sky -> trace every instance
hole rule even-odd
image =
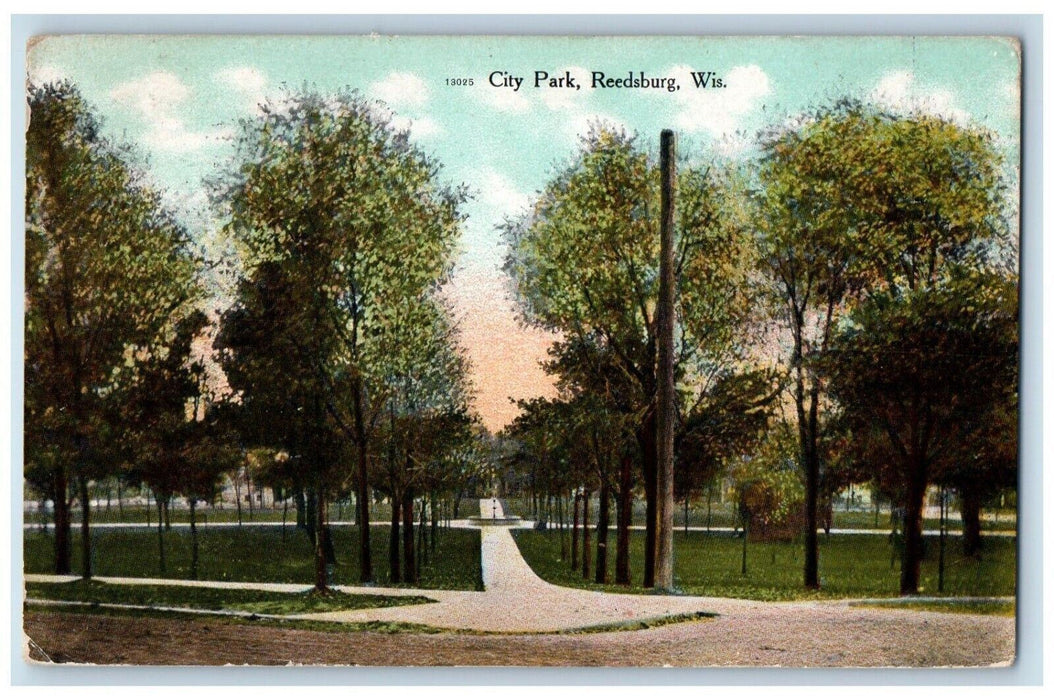
[[[388,106],[398,127],[409,129],[411,140],[444,165],[439,177],[451,185],[466,184],[470,191],[457,266],[448,292],[454,303],[477,394],[476,406],[489,430],[498,430],[517,414],[511,399],[553,394],[551,381],[538,366],[554,336],[520,324],[500,269],[505,253],[497,227],[505,218],[522,214],[553,175],[572,161],[580,138],[596,120],[634,132],[654,151],[662,128],[675,129],[683,158],[749,158],[756,131],[842,96],[851,96],[897,110],[919,109],[994,131],[1012,164],[1019,159],[1020,60],[1016,45],[1008,39],[971,37],[444,37],[112,36],[45,36],[31,45],[28,62],[31,81],[67,79],[75,83],[101,118],[106,134],[135,146],[149,177],[165,194],[165,201],[203,241],[219,227],[210,213],[203,183],[228,164],[239,121],[257,116],[261,101],[280,100],[285,91],[307,85],[323,91],[349,87]],[[679,90],[591,87],[594,71],[612,77],[676,78]],[[535,71],[570,77],[578,88],[535,87]],[[725,86],[696,89],[691,72],[712,72]],[[523,77],[518,91],[504,85]]]

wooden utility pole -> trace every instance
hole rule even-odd
[[[661,590],[673,590],[673,520],[674,500],[673,455],[676,412],[674,377],[674,350],[673,343],[675,282],[674,265],[673,236],[676,188],[675,137],[671,130],[662,130],[660,142],[661,205],[660,240],[660,273],[657,318],[658,379],[657,386],[657,515],[655,587]]]

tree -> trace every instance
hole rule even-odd
[[[732,479],[734,497],[743,526],[743,549],[741,573],[747,574],[747,544],[751,536],[769,537],[775,535],[774,531],[791,519],[798,510],[804,496],[800,470],[797,469],[795,457],[796,447],[792,432],[784,423],[769,431],[764,440],[753,453],[734,461],[730,474]]]
[[[239,302],[224,321],[233,328],[226,343],[226,360],[244,400],[284,414],[285,430],[271,437],[304,463],[317,503],[317,532],[324,533],[325,498],[340,480],[338,437],[351,440],[356,449],[355,484],[357,488],[360,574],[364,582],[373,578],[369,536],[369,447],[385,398],[383,391],[366,383],[391,315],[385,311],[440,284],[450,269],[465,192],[437,185],[439,165],[409,143],[407,132],[398,132],[376,106],[346,91],[330,96],[306,90],[264,108],[261,118],[243,123],[238,152],[228,173],[217,184],[217,198],[229,215],[226,229],[246,253]],[[324,538],[316,538],[316,587],[324,588]]]
[[[76,89],[67,83],[29,86],[30,121],[26,135],[26,176],[25,409],[27,469],[46,471],[56,518],[56,573],[70,572],[70,512],[68,494],[71,479],[75,481],[81,504],[84,578],[91,577],[89,480],[105,475],[108,460],[102,459],[114,427],[110,422],[122,389],[133,382],[138,359],[162,351],[168,330],[201,296],[195,278],[197,265],[187,233],[162,206],[160,196],[131,165],[132,153],[102,136],[98,121]]]
[[[166,565],[163,532],[163,507],[178,493],[189,466],[184,453],[188,446],[197,416],[195,406],[201,391],[200,364],[194,364],[191,355],[192,344],[207,322],[205,315],[198,312],[185,317],[173,331],[172,338],[160,351],[143,359],[137,370],[137,381],[124,393],[122,411],[123,424],[127,426],[126,441],[131,445],[130,476],[135,482],[147,484],[155,495],[158,511],[158,537],[159,571],[162,576],[166,574]]]
[[[769,426],[779,389],[771,372],[759,370],[749,370],[740,372],[727,371],[716,377],[685,418],[677,437],[676,489],[687,511],[689,500],[727,471],[732,464],[755,450]]]
[[[759,257],[792,340],[788,364],[793,380],[793,398],[797,417],[800,463],[806,482],[806,549],[804,579],[806,587],[819,586],[816,530],[821,481],[822,406],[826,391],[818,369],[827,354],[837,322],[853,304],[873,293],[935,286],[947,276],[949,267],[974,263],[1006,243],[1000,161],[990,134],[926,114],[895,115],[851,101],[841,101],[764,135],[755,200],[761,252]]]
[[[525,320],[574,338],[597,338],[616,360],[616,367],[636,388],[638,397],[632,409],[641,460],[647,508],[644,585],[654,585],[657,512],[656,432],[657,340],[659,178],[655,164],[631,136],[595,126],[584,139],[577,160],[548,184],[531,214],[520,220],[507,222],[503,230],[510,250],[504,267],[514,281]],[[697,354],[718,355],[734,342],[737,323],[749,307],[744,280],[749,267],[750,246],[744,233],[733,182],[716,168],[704,169],[681,168],[676,223],[675,273],[680,280],[678,302],[679,349],[675,363],[683,369]]]
[[[461,447],[472,436],[465,430],[472,422],[468,407],[471,391],[464,355],[457,342],[456,329],[450,322],[450,311],[432,294],[394,306],[385,325],[388,331],[379,340],[378,362],[368,371],[367,382],[376,393],[386,397],[387,430],[379,435],[387,445],[384,470],[376,478],[392,499],[392,520],[389,549],[391,580],[400,581],[399,550],[400,510],[403,517],[403,573],[407,581],[416,582],[418,569],[413,546],[414,526],[413,511],[416,494],[434,494],[442,484],[445,453]]]
[[[923,555],[922,520],[925,492],[930,483],[969,474],[971,480],[984,480],[986,472],[975,468],[974,462],[995,456],[983,446],[994,444],[988,432],[1016,398],[1017,354],[1017,289],[1011,281],[988,275],[973,274],[951,279],[945,286],[874,295],[853,313],[850,324],[835,337],[829,362],[830,387],[855,431],[882,438],[888,459],[875,466],[880,480],[891,484],[905,506],[904,530],[905,542],[901,573],[900,594],[918,593],[920,561]],[[997,445],[1013,437],[1004,430],[998,430]]]

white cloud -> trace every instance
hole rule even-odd
[[[414,138],[427,138],[442,133],[442,127],[432,119],[428,117],[420,117],[416,118],[404,116],[392,116],[391,122],[394,127],[400,130],[408,130]]]
[[[143,142],[158,150],[179,152],[199,149],[215,141],[230,138],[230,129],[215,129],[203,131],[194,131],[188,128],[183,117],[177,112],[190,94],[190,89],[174,74],[163,71],[156,71],[140,78],[120,84],[110,92],[110,97],[116,102],[132,110],[146,125],[147,129],[142,138]]]
[[[953,93],[945,89],[926,89],[918,87],[914,73],[910,71],[897,71],[885,74],[871,94],[871,100],[893,111],[904,113],[919,112],[940,116],[961,124],[968,122],[970,115],[964,110],[956,106]]]
[[[52,64],[38,65],[30,66],[28,70],[29,80],[36,85],[41,85],[49,83],[55,83],[69,78],[68,73],[63,69]]]
[[[515,91],[510,87],[495,87],[485,83],[477,88],[480,100],[486,105],[503,112],[521,113],[527,111],[531,106],[530,100],[523,94],[521,85],[520,91]]]
[[[215,74],[214,79],[243,96],[250,111],[257,111],[259,105],[266,101],[266,92],[269,82],[267,76],[257,68],[250,66],[233,66],[224,69]]]
[[[731,136],[740,126],[744,117],[758,106],[760,99],[771,93],[770,81],[766,73],[757,65],[736,66],[722,76],[726,88],[696,88],[689,66],[677,65],[666,73],[676,78],[681,89],[673,94],[680,108],[675,118],[676,125],[687,132],[708,132],[717,138]]]
[[[480,203],[492,210],[495,215],[495,220],[500,220],[501,217],[520,213],[529,206],[531,199],[530,195],[518,189],[508,177],[493,168],[489,167],[478,171],[473,181],[481,183],[482,188],[479,199]]]
[[[407,72],[392,72],[385,79],[371,84],[368,91],[373,96],[392,106],[421,106],[427,101],[429,92],[425,81],[415,74]]]

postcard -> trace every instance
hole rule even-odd
[[[1021,51],[1015,38],[996,36],[212,36],[82,34],[36,36],[27,48],[25,185],[23,605],[25,657],[38,664],[411,666],[1004,667],[1016,661]]]

